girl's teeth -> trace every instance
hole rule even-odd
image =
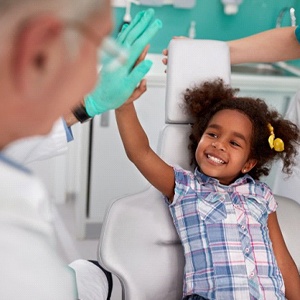
[[[208,158],[213,161],[220,164],[224,164],[224,161],[215,157],[208,155]]]

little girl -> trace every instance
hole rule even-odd
[[[150,148],[147,137],[139,122],[131,99],[115,112],[121,137],[128,157],[153,186],[157,188],[166,197],[175,226],[184,248],[185,258],[185,267],[183,296],[185,300],[213,299],[222,300],[286,299],[300,300],[300,279],[297,268],[286,247],[276,216],[276,202],[269,187],[258,179],[263,175],[268,175],[273,162],[278,159],[282,159],[284,172],[290,174],[299,140],[299,130],[295,124],[283,119],[279,113],[268,108],[263,100],[235,96],[237,91],[223,84],[223,80],[210,81],[186,90],[184,97],[187,112],[194,118],[190,139],[190,148],[196,168],[194,173],[167,164]]]

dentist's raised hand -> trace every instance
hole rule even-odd
[[[151,60],[144,60],[136,64],[136,62],[141,55],[144,49],[162,26],[162,22],[158,19],[154,19],[154,9],[148,9],[137,14],[130,25],[124,27],[117,37],[117,43],[128,51],[129,56],[125,64],[112,71],[104,66],[101,71],[99,79],[95,90],[85,97],[85,108],[89,116],[93,117],[106,111],[119,107],[127,100],[150,69],[152,65]]]

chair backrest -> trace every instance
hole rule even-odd
[[[295,262],[300,274],[300,236],[299,232],[300,228],[300,204],[292,199],[286,197],[275,195],[275,198],[278,204],[277,213],[278,219],[282,233],[289,251],[293,258]]]
[[[102,228],[98,251],[98,257],[100,264],[119,278],[122,286],[122,300],[147,300],[168,299],[177,300],[182,299],[182,289],[184,262],[183,250],[171,218],[168,207],[160,193],[151,186],[144,192],[119,199],[113,202],[107,212]],[[190,128],[188,124],[190,120],[183,112],[181,105],[181,95],[186,88],[196,83],[219,77],[224,79],[226,83],[230,83],[230,67],[229,50],[226,43],[217,41],[180,39],[171,41],[169,48],[166,96],[166,126],[161,133],[159,143],[159,155],[171,165],[178,165],[189,170],[188,139]]]
[[[181,245],[176,232],[169,212],[161,194],[151,186],[144,192],[119,199],[114,202],[110,207],[108,211],[102,228],[98,251],[98,258],[101,265],[119,278],[122,288],[122,299],[131,300],[147,300],[168,299],[177,300],[182,299],[182,284],[183,278],[184,258]]]

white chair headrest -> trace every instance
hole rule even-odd
[[[229,48],[226,42],[211,40],[196,40],[183,38],[185,39],[172,39],[168,48],[167,86],[166,91],[166,123],[190,123],[192,120],[185,114],[182,108],[182,96],[186,89],[202,82],[219,78],[222,78],[226,84],[230,84],[230,75],[231,71],[230,64],[230,57]]]

